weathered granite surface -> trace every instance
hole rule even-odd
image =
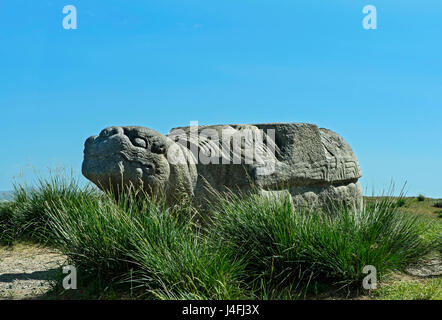
[[[214,198],[212,190],[222,192],[228,190],[256,191],[267,195],[290,194],[294,205],[309,206],[325,206],[334,201],[343,201],[358,205],[362,202],[362,192],[358,180],[361,176],[361,171],[357,160],[350,146],[337,134],[327,129],[319,128],[314,124],[294,123],[270,123],[247,125],[222,125],[174,128],[167,136],[154,130],[142,127],[111,127],[103,130],[100,135],[91,137],[85,142],[84,159],[82,170],[84,176],[99,186],[102,190],[117,189],[122,185],[132,184],[143,187],[148,193],[163,192],[171,201],[181,192],[187,193],[200,203]]]

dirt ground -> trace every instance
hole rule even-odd
[[[51,287],[48,280],[63,264],[66,260],[66,257],[55,251],[49,248],[33,244],[18,244],[11,248],[7,247],[0,247],[0,300],[11,299],[35,299],[47,292]]]

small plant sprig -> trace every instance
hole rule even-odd
[[[402,207],[406,205],[406,200],[403,198],[399,198],[396,202],[396,206],[398,207]]]
[[[437,201],[432,205],[437,208],[442,208],[442,200],[438,200],[440,201]]]

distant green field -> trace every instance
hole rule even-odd
[[[399,208],[399,212],[406,212],[424,216],[430,218],[436,219],[441,217],[442,212],[442,208],[439,207],[435,204],[441,203],[442,199],[437,199],[427,198],[423,201],[419,201],[416,197],[406,197],[402,198],[397,198],[398,203],[402,199],[404,200],[403,204]],[[382,197],[364,197],[364,199],[368,204],[376,201],[382,199]]]

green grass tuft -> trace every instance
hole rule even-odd
[[[55,206],[62,202],[76,201],[85,197],[94,198],[98,197],[98,193],[96,189],[90,186],[85,187],[81,187],[77,179],[72,176],[68,177],[61,175],[54,175],[47,179],[38,179],[36,187],[30,188],[24,185],[14,185],[13,201],[5,205],[7,209],[0,209],[0,215],[7,215],[7,222],[0,223],[0,243],[12,244],[16,240],[29,240],[41,243],[51,243],[53,239],[51,237],[51,231],[48,227],[49,219],[46,208],[50,205]]]
[[[239,288],[242,263],[231,260],[232,252],[222,248],[215,248],[202,236],[193,222],[192,213],[188,205],[182,205],[167,209],[161,200],[150,201],[147,195],[133,189],[121,194],[117,202],[111,194],[100,197],[78,197],[74,199],[60,199],[53,207],[47,206],[51,229],[54,234],[55,244],[67,255],[74,265],[92,274],[105,275],[109,281],[129,283],[137,289],[143,288],[148,297],[164,299],[237,299],[241,293]]]
[[[4,202],[0,204],[0,244],[4,245],[8,245],[12,244],[15,238],[14,227],[14,202]]]
[[[231,246],[238,256],[249,256],[247,270],[253,278],[263,278],[277,285],[302,280],[307,282],[317,278],[323,281],[340,283],[344,285],[360,284],[365,275],[362,271],[365,265],[375,265],[380,276],[387,270],[402,270],[410,263],[415,262],[432,250],[436,244],[426,242],[421,236],[429,227],[427,223],[414,216],[397,213],[394,201],[390,199],[384,200],[362,210],[345,207],[335,208],[333,214],[299,209],[293,211],[289,199],[273,200],[256,196],[245,198],[232,195],[229,200],[223,201],[220,207],[215,214],[215,238],[224,242],[226,246]]]
[[[396,200],[396,206],[399,207],[404,207],[406,204],[406,200],[404,198],[400,198]]]
[[[76,179],[55,176],[39,182],[37,187],[16,186],[13,203],[0,203],[0,242],[8,244],[20,240],[29,240],[52,245],[68,256],[68,262],[80,270],[83,284],[93,278],[89,293],[109,287],[107,297],[114,297],[115,288],[130,289],[130,296],[160,299],[299,299],[303,294],[318,293],[333,285],[361,287],[364,265],[374,265],[380,277],[392,270],[402,270],[410,264],[416,262],[440,244],[435,242],[440,231],[440,225],[429,225],[419,217],[401,212],[396,199],[381,198],[360,209],[336,206],[328,213],[318,210],[294,209],[287,196],[279,199],[231,194],[212,205],[212,212],[203,217],[186,198],[173,207],[167,207],[161,197],[152,200],[144,192],[130,188],[116,196],[99,192],[93,187],[80,187]]]

